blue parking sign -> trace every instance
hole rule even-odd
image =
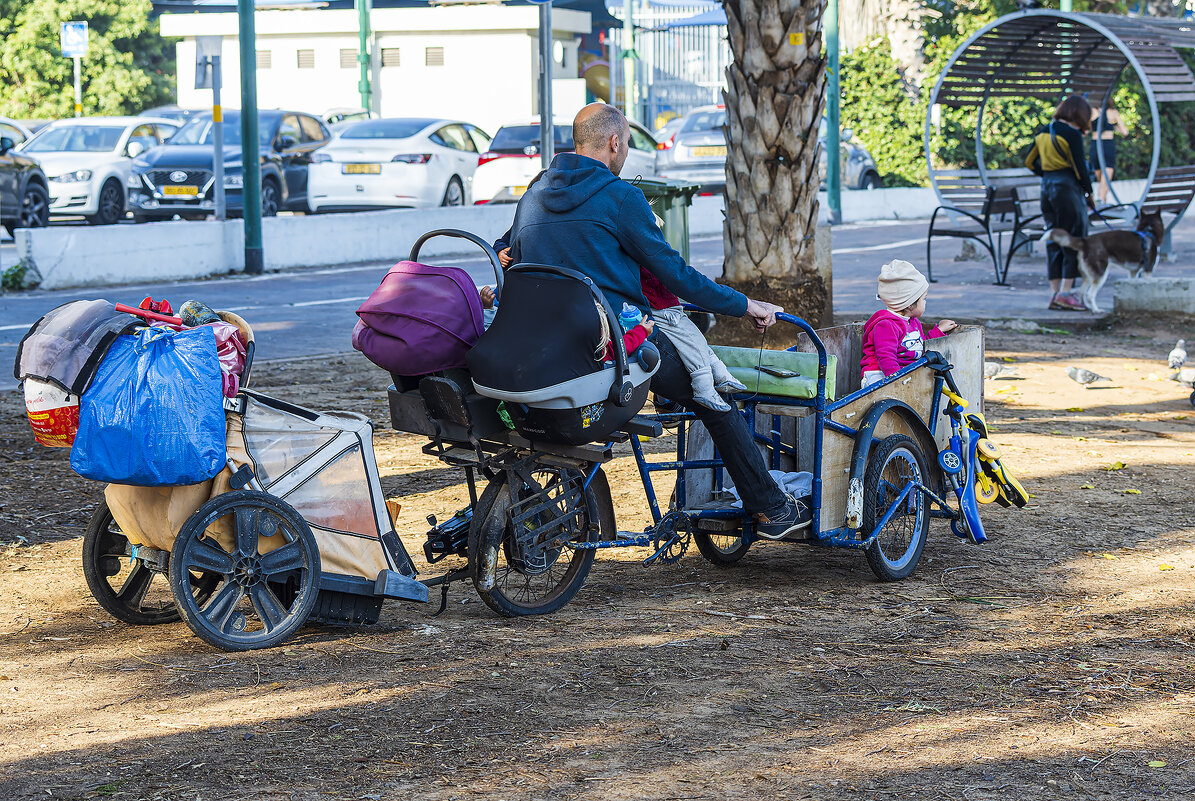
[[[61,23],[60,36],[61,49],[63,56],[70,58],[86,56],[88,49],[88,23],[84,21],[70,21]]]

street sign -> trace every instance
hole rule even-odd
[[[84,21],[61,22],[60,37],[61,48],[63,56],[71,58],[79,58],[85,56],[88,51],[88,23]]]
[[[212,77],[212,71],[214,64],[213,59],[219,59],[222,54],[222,43],[223,37],[219,35],[195,37],[196,47],[195,78],[195,89],[213,88]]]

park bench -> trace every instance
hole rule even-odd
[[[936,237],[962,238],[976,242],[990,254],[997,285],[1004,285],[1008,266],[1007,260],[1001,269],[1004,234],[1015,234],[1020,228],[1016,194],[1018,188],[1035,183],[1039,180],[1026,169],[987,170],[983,177],[978,170],[941,170],[934,173],[938,194],[944,202],[933,211],[927,236],[927,255],[926,264],[929,280],[934,281],[932,274],[932,240]]]

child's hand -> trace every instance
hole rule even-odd
[[[511,265],[513,260],[510,254],[510,248],[508,247],[498,251],[498,256],[500,264],[503,269],[509,268]]]
[[[646,319],[639,324],[646,330],[648,336],[650,336],[654,329],[654,321],[650,319]]]
[[[495,292],[493,288],[488,286],[484,286],[479,291],[481,302],[484,309],[492,309],[495,298]]]
[[[938,328],[943,334],[947,334],[959,327],[955,321],[947,319],[939,320]]]

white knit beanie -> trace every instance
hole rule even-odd
[[[882,266],[878,283],[878,296],[892,312],[900,312],[915,304],[928,291],[929,285],[927,280],[910,262],[897,259]]]

